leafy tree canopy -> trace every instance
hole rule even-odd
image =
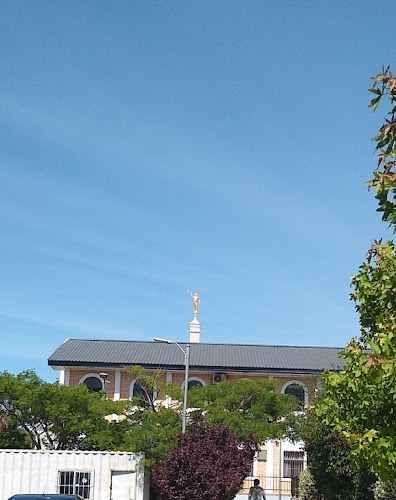
[[[0,373],[0,416],[7,421],[8,434],[0,432],[1,437],[7,446],[19,439],[28,437],[27,447],[57,449],[113,450],[145,452],[145,465],[150,467],[161,462],[165,455],[177,446],[177,440],[181,430],[182,390],[173,384],[161,384],[161,372],[147,373],[142,367],[136,366],[129,369],[139,387],[136,396],[129,401],[116,402],[104,399],[102,393],[89,393],[85,385],[70,387],[43,382],[33,371],[25,371],[15,376],[7,372]],[[189,402],[188,423],[192,426],[201,419],[208,427],[221,424],[230,428],[241,442],[252,438],[256,443],[284,435],[290,427],[298,403],[294,397],[275,393],[275,381],[264,381],[239,380],[233,383],[225,382],[214,386],[194,387],[189,392]],[[119,415],[119,422],[112,422],[108,417],[113,414]],[[168,396],[168,405],[162,404]]]
[[[90,394],[84,385],[73,388],[56,384],[46,383],[37,376],[34,371],[25,371],[15,376],[7,372],[0,373],[0,416],[15,430],[22,430],[28,435],[32,447],[39,449],[44,447],[50,449],[114,449],[117,445],[117,434],[113,434],[110,429],[116,429],[103,416],[119,411],[119,405],[111,401],[105,401],[100,393],[94,393]]]
[[[144,465],[150,468],[154,465],[161,462],[165,455],[171,451],[177,444],[177,438],[181,432],[181,421],[179,413],[172,408],[159,407],[156,411],[149,410],[129,413],[125,417],[118,425],[123,431],[122,440],[120,444],[120,450],[124,451],[143,452],[145,453]]]
[[[17,426],[4,416],[0,420],[0,449],[28,449],[32,447],[31,441],[28,434],[24,430],[17,427]]]
[[[299,409],[299,404],[295,396],[282,394],[275,391],[276,385],[276,380],[258,380],[240,379],[233,382],[223,382],[218,384],[201,387],[193,387],[189,392],[189,402],[191,419],[196,414],[204,419],[207,424],[221,424],[226,426],[242,440],[252,437],[257,444],[269,439],[280,438],[290,433],[295,419],[295,411]]]
[[[233,382],[227,382],[203,387],[195,386],[188,391],[188,412],[187,433],[199,421],[208,426],[223,425],[229,428],[241,441],[252,438],[257,444],[269,438],[281,437],[288,432],[295,417],[294,410],[298,409],[298,402],[293,396],[275,393],[276,381],[261,380],[257,381],[244,379]],[[149,374],[141,367],[136,366],[129,369],[142,390],[140,395],[132,400],[125,410],[124,419],[121,423],[124,429],[124,436],[121,446],[123,450],[144,452],[146,456],[145,464],[150,467],[161,462],[165,455],[177,446],[177,439],[181,431],[181,415],[183,395],[181,389],[173,384],[161,384],[159,373]],[[171,396],[172,404],[166,408],[162,403],[166,396]],[[157,401],[152,398],[152,393],[157,393]]]
[[[374,82],[370,92],[375,95],[369,106],[375,111],[383,98],[388,96],[390,103],[390,109],[386,118],[377,135],[373,139],[377,143],[376,148],[379,152],[378,157],[378,163],[377,167],[374,171],[374,178],[367,184],[375,188],[375,194],[379,204],[378,211],[382,212],[382,218],[394,227],[394,233],[396,229],[396,152],[396,79],[388,67],[373,78]]]
[[[316,415],[315,410],[310,409],[303,420],[301,432],[305,445],[309,467],[315,489],[327,500],[373,500],[372,488],[376,480],[375,476],[370,472],[365,464],[352,464],[350,458],[350,449],[344,436],[334,430],[331,426],[327,425]]]
[[[129,401],[123,402],[123,411],[118,425],[123,435],[119,446],[121,451],[144,452],[145,456],[144,465],[149,468],[160,462],[177,444],[177,438],[181,431],[181,408],[182,390],[174,384],[161,382],[163,373],[158,370],[150,374],[140,366],[131,366],[128,370],[139,387],[139,393]],[[168,401],[173,401],[165,406],[163,402],[168,395]]]
[[[352,277],[352,290],[351,297],[355,302],[361,327],[360,336],[352,340],[341,356],[346,360],[345,370],[339,373],[329,373],[325,375],[326,389],[326,396],[317,408],[317,413],[322,416],[327,423],[344,436],[351,448],[351,457],[357,462],[366,461],[382,480],[396,479],[396,295],[396,251],[393,242],[384,243],[380,240],[374,242],[367,254],[365,262],[360,266],[358,275]],[[389,98],[390,110],[378,134],[374,139],[377,143],[375,148],[379,151],[377,167],[374,171],[374,177],[369,183],[375,190],[383,220],[388,222],[396,231],[396,174],[395,170],[396,150],[396,80],[388,67],[374,78],[374,85],[369,91],[375,95],[370,104],[374,111],[384,96]]]

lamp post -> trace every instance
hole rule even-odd
[[[106,386],[108,375],[108,374],[104,372],[100,372],[99,375],[99,376],[101,379],[103,384],[104,394],[104,399],[106,399]]]
[[[185,372],[184,395],[183,407],[182,416],[182,433],[185,434],[186,428],[186,423],[187,401],[188,386],[189,366],[189,362],[190,346],[188,344],[184,350],[177,342],[165,339],[159,338],[154,338],[154,342],[160,342],[170,344],[174,344],[180,349],[184,356]]]
[[[282,438],[280,438],[279,441],[279,485],[278,483],[279,491],[279,500],[283,499],[282,498],[282,455]]]

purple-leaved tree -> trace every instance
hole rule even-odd
[[[250,473],[253,458],[257,448],[253,441],[241,442],[227,427],[221,426],[206,427],[203,423],[197,423],[194,428],[190,428],[189,433],[179,437],[177,448],[173,450],[166,456],[161,465],[154,468],[153,477],[159,496],[160,500],[232,500],[240,489],[244,479]]]

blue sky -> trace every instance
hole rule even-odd
[[[117,1],[20,2],[7,0],[2,3],[0,58],[0,197],[1,251],[0,268],[0,369],[16,373],[33,367],[45,380],[54,381],[58,374],[47,367],[47,358],[65,338],[85,338],[150,340],[157,336],[185,342],[193,305],[187,289],[199,292],[202,342],[344,346],[358,331],[357,318],[349,298],[349,277],[356,272],[373,238],[390,237],[364,184],[375,165],[373,138],[387,108],[374,114],[368,109],[370,77],[396,58],[388,24],[395,2],[386,0],[375,5],[367,0]]]

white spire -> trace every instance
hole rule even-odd
[[[197,319],[196,315],[194,315],[194,319],[190,322],[189,337],[189,342],[192,343],[199,343],[200,341],[201,329],[201,325],[199,321]]]

